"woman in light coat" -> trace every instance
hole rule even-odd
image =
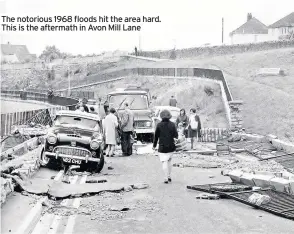
[[[115,115],[116,112],[114,108],[112,108],[111,107],[110,112],[105,118],[103,122],[103,130],[105,139],[105,143],[107,146],[106,153],[106,157],[112,157],[114,154],[115,147],[117,143],[116,134],[117,129],[118,125],[118,120],[116,116]]]

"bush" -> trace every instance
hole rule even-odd
[[[170,55],[170,59],[175,60],[176,58],[176,51],[174,50],[172,50]]]

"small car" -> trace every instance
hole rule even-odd
[[[155,128],[160,121],[161,121],[160,114],[162,110],[169,110],[172,116],[171,121],[175,123],[176,123],[176,120],[180,113],[180,108],[171,106],[155,106],[152,111],[153,111],[153,120]]]
[[[92,171],[98,173],[103,169],[104,163],[104,158],[103,154],[104,144],[103,139],[102,126],[100,118],[97,114],[93,114],[85,112],[65,110],[67,111],[58,111],[51,128],[49,128],[45,138],[44,146],[40,156],[41,166],[48,167],[54,169],[60,168],[63,165],[79,165],[82,170]]]

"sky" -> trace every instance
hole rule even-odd
[[[153,17],[160,16],[161,23],[138,23],[142,28],[141,32],[96,32],[5,32],[1,31],[1,43],[20,44],[27,45],[30,52],[38,55],[43,51],[46,46],[55,45],[60,51],[75,54],[90,54],[116,50],[132,51],[136,46],[148,51],[170,49],[175,46],[178,49],[201,46],[207,43],[214,45],[221,44],[222,26],[222,18],[224,18],[224,43],[229,44],[230,42],[229,33],[246,22],[247,13],[251,13],[255,17],[268,26],[294,11],[294,0],[181,0],[63,0],[0,0],[0,14],[10,16],[57,16],[55,15],[104,16],[137,17],[148,16]]]

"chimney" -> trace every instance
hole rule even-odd
[[[249,13],[247,15],[247,21],[251,20],[252,19],[252,15],[253,14]]]

